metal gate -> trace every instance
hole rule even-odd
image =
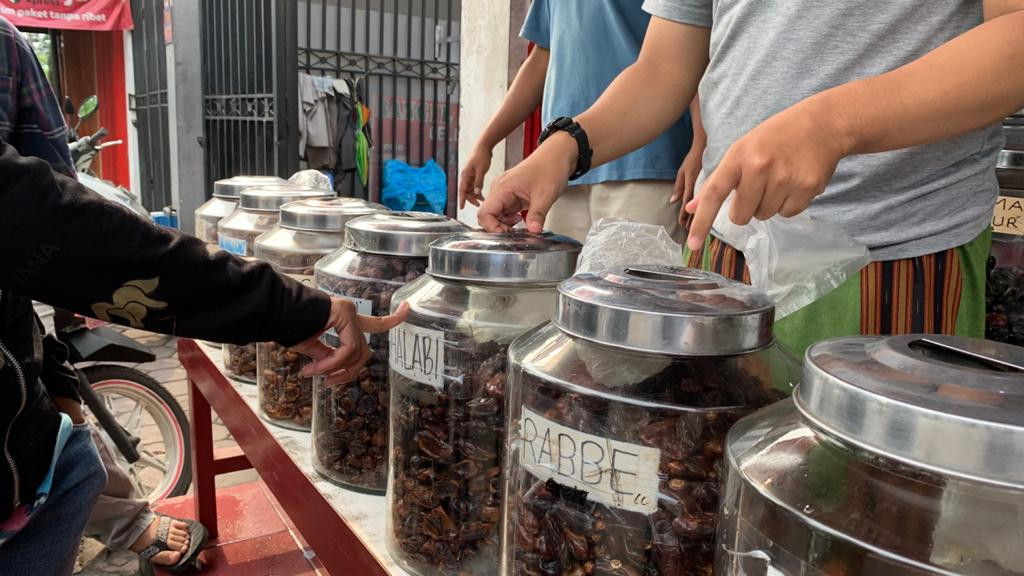
[[[364,90],[364,101],[371,111],[371,124],[374,147],[370,152],[370,197],[378,199],[381,168],[386,160],[396,158],[418,166],[433,158],[449,176],[449,212],[454,206],[458,143],[458,46],[461,0],[297,0],[298,45],[297,54],[299,71],[308,74],[360,80]]]
[[[288,175],[298,169],[297,98],[297,77],[295,51],[295,0],[200,0],[204,115],[204,140],[207,175],[207,195],[212,194],[212,181],[237,175]]]
[[[169,140],[167,76],[163,23],[163,0],[131,0],[131,9],[135,25],[132,35],[134,70],[134,93],[129,95],[129,107],[135,114],[134,124],[138,135],[140,199],[148,210],[159,210],[172,204],[170,148]]]

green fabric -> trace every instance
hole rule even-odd
[[[782,319],[775,324],[775,332],[778,339],[791,354],[802,360],[806,349],[815,343],[832,338],[861,334],[861,279],[859,273],[833,291],[806,307]],[[963,275],[961,298],[956,324],[956,334],[963,336],[984,338],[986,265],[991,245],[992,229],[988,229],[972,241],[957,248]],[[701,268],[710,270],[712,266],[709,241],[705,245]],[[690,250],[684,249],[684,262],[689,261]]]

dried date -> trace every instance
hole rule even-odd
[[[229,376],[241,381],[253,384],[256,380],[256,344],[239,345],[231,344],[223,344],[225,368]]]
[[[309,430],[312,419],[312,379],[300,377],[301,370],[310,361],[300,354],[273,343],[260,343],[258,350],[258,371],[257,378],[260,409],[265,418],[272,422],[286,427],[304,430]]]

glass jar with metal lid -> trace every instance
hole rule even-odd
[[[494,574],[498,569],[504,431],[507,348],[516,337],[548,321],[554,312],[557,284],[572,275],[582,245],[568,237],[517,231],[503,234],[468,232],[437,241],[431,247],[428,274],[395,294],[392,310],[405,301],[411,306],[408,321],[390,332],[391,456],[387,500],[387,544],[392,555],[405,569],[421,575]]]
[[[346,221],[366,215],[389,210],[385,206],[349,198],[314,199],[291,202],[281,207],[279,224],[256,239],[255,258],[271,263],[278,272],[309,286],[314,286],[314,267],[319,260],[343,245]],[[307,358],[272,342],[256,344],[258,396],[261,416],[269,422],[289,428],[309,431],[312,419],[312,379],[299,377],[301,370],[308,362]]]
[[[344,384],[325,386],[321,377],[314,380],[313,465],[320,474],[333,482],[358,491],[383,494],[387,483],[388,378],[387,373],[389,340],[387,334],[372,334],[367,337],[372,356],[355,381]],[[332,295],[352,300],[361,313],[381,316],[389,313],[393,295],[401,287],[425,273],[430,244],[436,240],[467,229],[457,221],[436,214],[409,212],[395,212],[364,217],[348,222],[346,246],[317,264],[315,275],[317,287]]]
[[[231,215],[221,221],[218,227],[220,248],[230,253],[244,257],[255,257],[255,239],[275,226],[279,219],[280,207],[286,203],[304,199],[327,197],[330,192],[288,184],[265,186],[242,190],[239,206]],[[245,383],[255,383],[256,371],[256,344],[241,345],[223,344],[225,373],[229,376]]]
[[[986,319],[986,338],[1024,346],[1024,288],[1024,231],[1024,151],[1003,150],[1000,155],[996,171],[1000,186],[1000,193],[995,206],[992,223],[993,233],[991,252],[987,266]]]
[[[287,181],[278,177],[268,176],[236,176],[231,178],[219,180],[214,183],[213,197],[198,208],[195,213],[195,236],[214,246],[218,246],[218,223],[224,218],[230,215],[237,207],[241,191],[248,188],[270,185],[288,185]]]
[[[723,494],[723,518],[717,543],[716,575],[853,576],[958,575],[1019,576],[1024,574],[1024,349],[1001,343],[952,336],[852,337],[826,341],[808,349],[802,381],[791,400],[774,405],[738,423],[729,434],[726,449],[727,474]]]
[[[669,266],[639,266],[598,273],[583,273],[560,284],[554,320],[514,342],[509,352],[507,467],[503,573],[516,576],[602,574],[681,576],[710,575],[714,560],[713,536],[716,527],[723,448],[727,429],[742,416],[788,395],[799,376],[799,365],[774,342],[774,303],[754,289],[709,272]]]

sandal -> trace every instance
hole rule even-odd
[[[158,514],[157,536],[154,542],[139,552],[140,558],[150,564],[153,557],[162,552],[171,550],[167,542],[169,532],[172,521],[179,521],[188,525],[189,538],[189,546],[186,552],[182,553],[182,558],[177,564],[168,566],[160,565],[159,568],[173,574],[179,574],[191,570],[202,570],[202,564],[199,555],[207,543],[208,537],[207,529],[200,523],[194,520],[180,519]]]

